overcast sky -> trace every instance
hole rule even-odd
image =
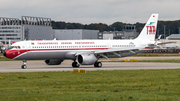
[[[0,17],[21,18],[21,16],[25,16],[44,17],[51,18],[52,20],[59,21],[72,22],[85,24],[96,23],[104,23],[109,25],[117,21],[134,24],[134,23],[138,22],[145,23],[148,19],[152,13],[159,13],[159,19],[162,20],[180,20],[180,12],[179,14],[180,6],[180,0],[0,0]]]

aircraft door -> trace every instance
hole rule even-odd
[[[111,48],[111,44],[110,43],[106,43],[107,48],[110,49]]]
[[[26,42],[25,45],[25,49],[26,47],[27,51],[30,51],[31,45],[30,47],[30,43]]]
[[[138,47],[143,47],[144,46],[142,42],[138,41]]]

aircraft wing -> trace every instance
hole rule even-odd
[[[121,52],[127,51],[128,52],[136,50],[140,50],[137,48],[126,48],[124,49],[112,49],[102,50],[98,50],[94,51],[94,54],[109,53],[116,52],[120,52],[123,51]]]
[[[97,50],[89,52],[79,52],[74,55],[76,56],[80,54],[85,54],[83,53],[88,54],[98,54],[98,55],[103,57],[109,60],[109,56],[108,58],[107,54],[113,54],[119,57],[123,57],[121,55],[121,53],[131,52],[130,53],[136,54],[136,51],[141,49],[138,49],[137,47],[135,48],[128,48],[120,49],[116,48],[118,49],[113,49],[101,50]]]

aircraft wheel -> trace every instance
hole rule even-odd
[[[22,65],[21,67],[22,69],[26,69],[28,67],[26,65]]]
[[[76,62],[73,62],[72,65],[73,69],[74,68],[81,66]]]
[[[94,65],[94,67],[97,67],[97,62],[95,62]]]
[[[94,65],[94,67],[102,67],[102,63],[100,62],[95,62]]]

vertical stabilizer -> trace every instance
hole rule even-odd
[[[152,14],[149,19],[148,21],[139,35],[136,39],[137,40],[147,40],[154,41],[155,39],[156,32],[158,19],[158,14]]]

